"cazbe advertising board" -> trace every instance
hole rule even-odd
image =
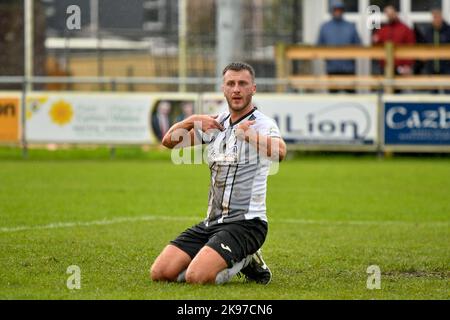
[[[384,100],[384,144],[388,146],[412,146],[416,147],[420,146],[429,147],[433,146],[446,148],[450,147],[450,97],[442,95],[423,95],[419,96],[387,96]]]
[[[284,95],[264,94],[256,94],[253,100],[258,109],[276,121],[283,137],[287,143],[291,143],[307,145],[355,145],[376,146],[378,139],[378,98],[374,95],[353,96],[343,95],[328,96],[324,95],[300,95],[288,94]],[[204,95],[202,100],[203,110],[208,113],[213,114],[227,109],[224,98],[219,95]]]

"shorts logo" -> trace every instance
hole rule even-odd
[[[231,253],[232,251],[229,246],[227,246],[222,243],[221,244],[222,249],[227,250]]]

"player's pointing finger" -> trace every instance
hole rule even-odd
[[[216,121],[214,121],[214,127],[222,131],[224,130],[224,129],[223,125]]]

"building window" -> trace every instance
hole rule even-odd
[[[442,9],[442,0],[431,0],[433,1],[427,0],[413,0],[415,1],[411,1],[411,10],[414,12],[421,12],[430,11],[431,9],[436,8]]]
[[[399,12],[401,9],[400,4],[400,0],[393,0],[395,1],[389,0],[371,0],[370,3],[371,5],[375,5],[379,6],[382,11],[386,5],[394,5],[397,9]]]
[[[146,30],[161,30],[164,28],[166,15],[165,4],[165,0],[144,0],[143,5],[143,28]]]
[[[351,12],[355,13],[358,12],[358,0],[343,0],[342,3],[344,4],[345,8],[345,12]],[[328,0],[328,5],[330,12],[332,4],[337,0]]]

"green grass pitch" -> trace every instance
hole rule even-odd
[[[224,286],[153,283],[149,280],[149,267],[162,248],[181,231],[204,218],[207,203],[208,170],[206,165],[173,165],[168,159],[168,153],[142,158],[118,154],[116,159],[109,160],[106,153],[90,160],[66,155],[47,158],[44,153],[31,153],[29,160],[21,160],[17,154],[4,150],[0,156],[0,299],[449,299],[450,253],[450,158],[408,158],[381,160],[370,157],[309,157],[290,160],[281,164],[279,174],[269,177],[267,202],[270,232],[263,247],[264,258],[274,273],[273,281],[267,286],[246,283],[237,278]],[[81,290],[69,290],[65,284],[69,275],[65,272],[71,264],[81,268]],[[381,290],[368,290],[366,268],[377,264],[381,270]]]

